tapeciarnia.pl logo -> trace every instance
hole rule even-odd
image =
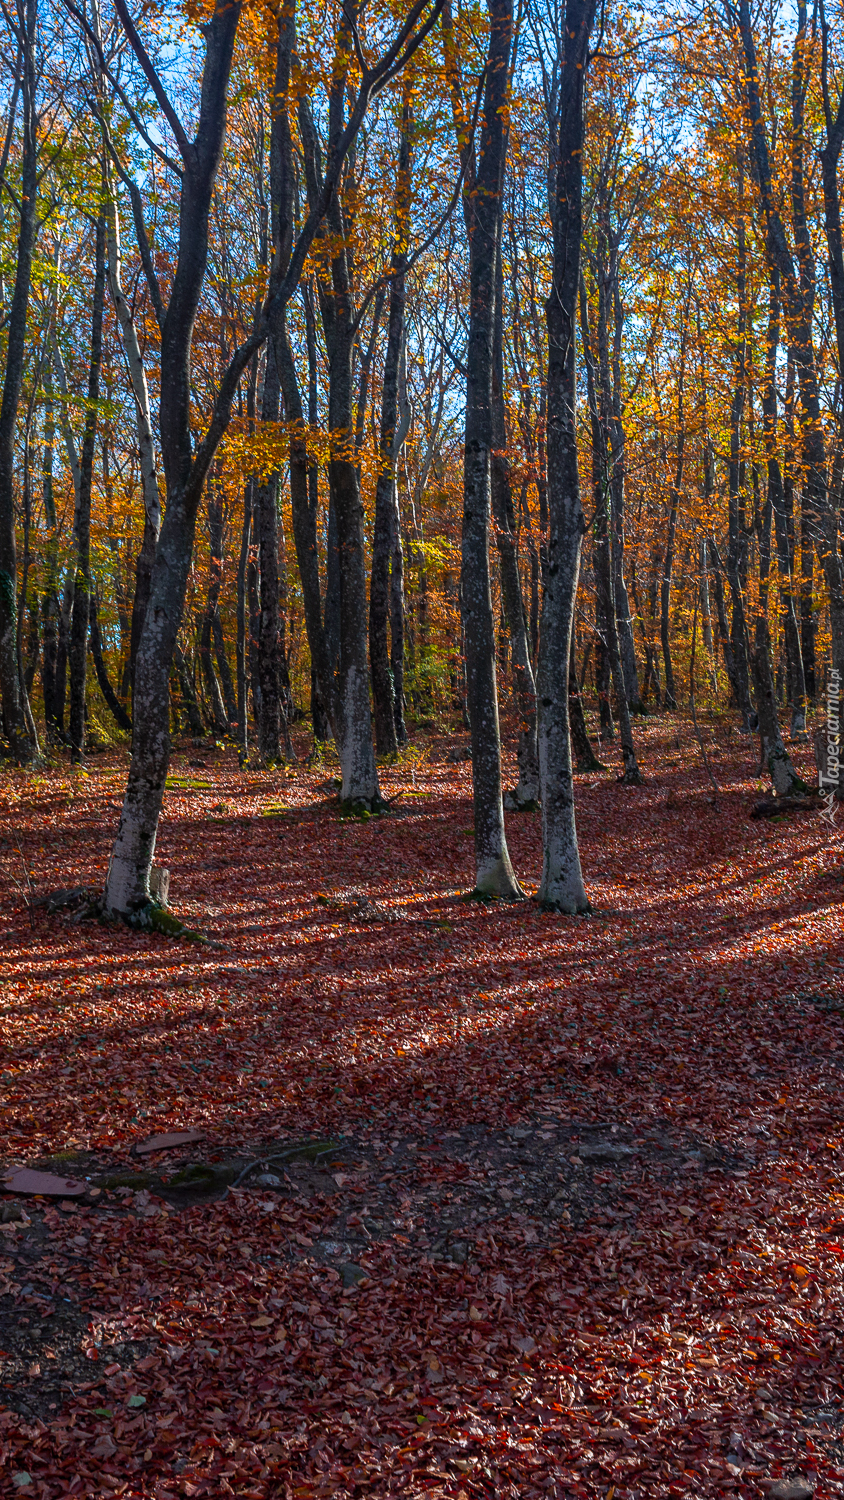
[[[841,675],[839,671],[831,669],[828,676],[826,700],[826,724],[827,738],[825,771],[819,771],[819,787],[825,804],[820,816],[834,827],[836,814],[835,798],[839,780],[840,752],[840,715]],[[824,787],[828,787],[828,791],[824,791]]]

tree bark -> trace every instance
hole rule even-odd
[[[95,235],[95,267],[92,312],[90,358],[86,410],[79,466],[79,476],[74,521],[75,572],[68,658],[70,689],[68,732],[73,760],[81,759],[85,746],[85,704],[91,591],[92,587],[90,560],[92,490],[102,358],[105,287],[105,219],[102,212],[97,220]]]
[[[796,605],[793,552],[789,533],[784,482],[778,456],[778,401],[776,381],[776,362],[780,336],[779,313],[779,276],[774,270],[771,275],[768,330],[766,346],[765,377],[762,393],[763,428],[767,461],[768,496],[772,506],[780,579],[780,591],[788,667],[788,690],[791,706],[791,736],[806,734],[806,689]]]
[[[237,613],[236,680],[239,748],[242,764],[247,759],[249,737],[248,714],[249,666],[249,619],[248,574],[253,513],[254,478],[249,477],[244,488],[243,516],[237,578]]]
[[[109,287],[119,326],[134,398],[144,511],[144,528],[142,542],[136,562],[130,637],[129,680],[133,689],[137,652],[150,593],[152,567],[161,523],[161,513],[155,447],[146,374],[134,321],[122,284],[122,251],[119,210],[108,167],[108,154],[112,146],[104,122],[102,126],[106,151],[105,167],[106,207],[106,225]]]
[[[623,316],[619,284],[619,275],[615,251],[612,268],[614,317],[612,365],[611,418],[610,424],[612,456],[610,494],[614,597],[621,659],[628,704],[631,711],[641,714],[643,707],[639,686],[632,618],[625,574],[626,440],[622,394],[621,353],[622,346]]]
[[[802,165],[805,148],[803,124],[804,81],[802,75],[806,42],[806,8],[804,0],[798,0],[799,33],[795,43],[792,101],[792,167],[791,200],[797,264],[789,246],[773,186],[767,134],[762,112],[758,66],[748,0],[739,0],[739,26],[744,62],[744,83],[751,129],[752,163],[766,230],[766,255],[770,267],[778,272],[790,347],[797,373],[800,400],[803,413],[803,439],[806,476],[804,503],[815,519],[815,542],[828,593],[831,640],[831,665],[840,680],[844,673],[844,565],[840,552],[838,511],[829,494],[826,445],[812,319],[814,272],[811,239],[806,217]],[[838,796],[844,788],[844,760],[842,756]],[[808,681],[808,664],[804,651],[804,664]]]
[[[465,638],[468,710],[471,728],[476,878],[474,892],[480,898],[520,899],[523,894],[512,869],[505,836],[501,780],[501,753],[495,665],[495,642],[489,563],[490,470],[493,441],[492,389],[496,259],[501,229],[501,208],[507,137],[505,118],[513,28],[513,0],[488,0],[490,35],[481,120],[478,163],[472,195],[469,252],[470,297],[466,387],[461,589]]]
[[[22,23],[19,42],[20,89],[23,101],[21,157],[20,210],[14,286],[6,327],[6,360],[0,409],[0,693],[4,726],[16,761],[27,763],[35,753],[24,714],[16,648],[16,609],[17,575],[15,527],[15,432],[21,393],[26,349],[26,330],[36,235],[38,190],[35,44],[38,8],[36,0],[25,0],[19,11]]]
[[[195,140],[189,141],[136,31],[125,0],[114,1],[125,35],[168,120],[182,158],[178,245],[169,303],[163,320],[161,345],[160,442],[167,493],[167,505],[154,563],[150,598],[138,653],[132,762],[107,882],[106,908],[126,915],[149,908],[149,877],[169,758],[169,674],[187,587],[197,512],[205,480],[228,423],[240,378],[282,313],[297,285],[315,236],[332,203],[343,167],[371,100],[430,33],[438,19],[443,0],[436,0],[424,20],[425,0],[414,0],[389,45],[375,65],[362,69],[348,119],[332,138],[321,185],[294,244],[291,222],[285,226],[279,243],[292,246],[273,268],[268,296],[254,330],[235,351],[217,390],[208,426],[195,445],[192,429],[190,364],[193,329],[207,267],[209,213],[225,132],[227,91],[242,0],[215,0],[212,17],[203,24],[205,58]],[[273,113],[289,118],[290,98],[275,97]],[[293,8],[279,7],[279,26],[294,27]],[[345,76],[339,83],[341,99],[345,96]]]
[[[281,714],[279,691],[280,666],[279,655],[279,579],[278,556],[279,544],[278,511],[280,474],[275,470],[257,484],[255,492],[255,514],[258,545],[261,611],[258,644],[258,667],[261,692],[257,726],[259,756],[265,765],[277,764],[282,758],[280,738]],[[268,346],[261,406],[261,422],[277,422],[279,417],[280,383],[273,345]]]
[[[64,703],[59,704],[57,694],[57,677],[60,615],[59,534],[54,495],[54,455],[55,433],[51,370],[48,362],[43,378],[45,398],[44,449],[42,468],[42,499],[45,521],[49,533],[46,545],[45,578],[41,604],[42,655],[41,660],[42,689],[47,740],[51,744],[60,743],[64,737]]]
[[[587,729],[576,669],[574,646],[574,631],[572,633],[569,680],[569,709],[571,740],[576,758],[575,770],[580,773],[596,771],[604,769],[592,748]]]
[[[540,795],[537,738],[537,717],[536,694],[526,614],[519,571],[518,547],[519,533],[513,500],[505,415],[503,270],[501,232],[499,227],[496,260],[495,313],[493,341],[491,498],[497,545],[502,605],[510,644],[513,693],[519,721],[517,756],[519,778],[517,786],[506,794],[505,805],[509,810],[532,811],[538,807]]]
[[[131,732],[133,722],[121,703],[110,681],[102,649],[102,642],[98,616],[98,603],[96,595],[92,590],[89,601],[90,645],[99,687],[104,700],[119,728],[125,732]]]
[[[581,503],[577,453],[575,351],[582,229],[582,157],[584,141],[583,101],[589,38],[597,0],[566,0],[562,47],[559,106],[556,120],[548,120],[553,134],[551,212],[553,255],[550,291],[546,306],[548,338],[547,409],[547,473],[549,524],[548,551],[537,676],[539,749],[543,835],[543,868],[538,900],[547,908],[573,913],[590,910],[582,877],[575,822],[569,717],[569,679],[571,639],[585,521]]]
[[[759,582],[754,654],[752,659],[762,755],[762,759],[768,768],[775,794],[779,796],[801,795],[809,790],[796,773],[783,743],[779,725],[771,659],[770,636],[767,617],[771,544],[771,524],[773,507],[770,489],[759,519]]]
[[[590,411],[592,442],[594,521],[594,563],[601,622],[616,702],[623,765],[622,780],[626,785],[640,785],[642,781],[635,754],[626,683],[623,671],[617,625],[614,586],[615,572],[611,538],[610,495],[612,480],[612,437],[608,429],[611,412],[608,389],[604,384],[600,405],[594,357],[592,352],[585,282],[580,276],[580,297],[584,358],[587,374],[587,389]],[[607,354],[606,311],[599,303],[599,357]]]
[[[844,247],[842,240],[841,207],[838,179],[839,164],[844,142],[844,84],[841,89],[836,110],[833,116],[829,90],[829,30],[821,0],[822,55],[821,66],[821,84],[826,136],[820,155],[824,208],[824,227],[827,241],[830,291],[835,326],[839,389],[839,426],[840,440],[844,440]]]
[[[328,357],[329,482],[335,517],[339,568],[339,673],[331,717],[342,773],[341,803],[351,811],[374,811],[382,807],[372,738],[370,713],[364,516],[355,446],[353,356],[357,330],[348,211],[342,191],[334,195],[326,213],[325,228],[330,240],[330,275],[319,283],[319,298]],[[338,59],[330,93],[328,119],[329,151],[334,150],[344,130],[347,71],[351,53],[351,35],[347,15],[340,22]],[[314,201],[320,179],[315,144],[306,134],[306,163],[309,195]],[[300,121],[310,116],[300,109]]]
[[[178,251],[171,293],[162,327],[160,412],[160,442],[167,492],[167,504],[152,570],[149,598],[137,653],[133,699],[133,740],[132,761],[108,875],[105,903],[108,909],[128,916],[149,904],[149,880],[169,759],[169,676],[181,618],[192,555],[197,509],[213,451],[206,445],[194,461],[192,438],[190,361],[193,329],[207,264],[210,205],[225,132],[227,91],[241,3],[216,0],[214,13],[204,28],[206,54],[196,140],[184,143]],[[130,42],[135,34],[124,0],[116,0],[117,9]]]
[[[726,560],[726,572],[731,598],[730,644],[733,662],[733,689],[745,733],[749,733],[753,709],[750,692],[749,643],[745,605],[747,562],[747,532],[741,435],[747,388],[747,313],[746,230],[744,217],[740,214],[738,226],[738,261],[737,282],[738,322],[734,379],[730,410],[730,448],[728,466],[728,538]],[[740,183],[740,194],[743,190],[743,176]]]
[[[392,254],[387,333],[382,390],[378,477],[376,487],[370,587],[369,628],[369,656],[371,669],[376,749],[379,756],[394,756],[398,749],[396,694],[388,636],[392,613],[391,576],[395,555],[401,544],[397,505],[396,465],[407,426],[399,409],[399,387],[405,332],[406,268],[411,198],[412,122],[407,89],[402,110],[395,203],[395,235]]]

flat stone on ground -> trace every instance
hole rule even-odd
[[[22,1194],[37,1194],[47,1196],[64,1197],[84,1195],[88,1188],[88,1184],[82,1180],[60,1177],[51,1173],[41,1172],[28,1168],[19,1168],[8,1172],[0,1184],[3,1191]]]
[[[187,1130],[153,1137],[146,1141],[135,1145],[135,1154],[143,1155],[176,1147],[176,1146],[196,1143],[204,1139],[204,1132],[197,1130]]]

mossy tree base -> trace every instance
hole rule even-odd
[[[365,821],[374,816],[379,816],[389,811],[389,803],[379,796],[371,799],[362,798],[341,800],[340,805],[340,815],[341,819],[357,821]]]
[[[171,911],[154,900],[151,899],[131,913],[102,913],[107,916],[116,916],[132,929],[137,931],[156,932],[167,937],[180,938],[197,943],[207,943],[208,939],[204,934],[188,927]]]
[[[576,764],[574,768],[574,774],[590,774],[596,772],[604,772],[609,768],[592,754],[590,757],[581,757]]]

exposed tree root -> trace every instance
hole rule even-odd
[[[61,889],[41,896],[34,905],[45,908],[49,916],[61,911],[69,913],[68,920],[75,924],[88,920],[97,920],[104,923],[122,923],[134,930],[156,932],[165,936],[205,944],[210,941],[206,935],[185,925],[174,913],[152,897],[132,913],[120,913],[108,910],[105,905],[104,893],[90,887],[77,887],[69,889]]]
[[[750,813],[751,818],[775,817],[789,812],[808,812],[817,811],[825,805],[823,798],[816,793],[807,792],[806,795],[785,796],[776,798],[766,797],[754,804]]]
[[[153,899],[150,900],[131,913],[117,914],[122,921],[134,930],[157,932],[168,937],[179,938],[192,942],[203,944],[210,942],[207,936],[196,930],[189,928],[172,912]],[[103,910],[102,915],[106,917],[113,915]]]

